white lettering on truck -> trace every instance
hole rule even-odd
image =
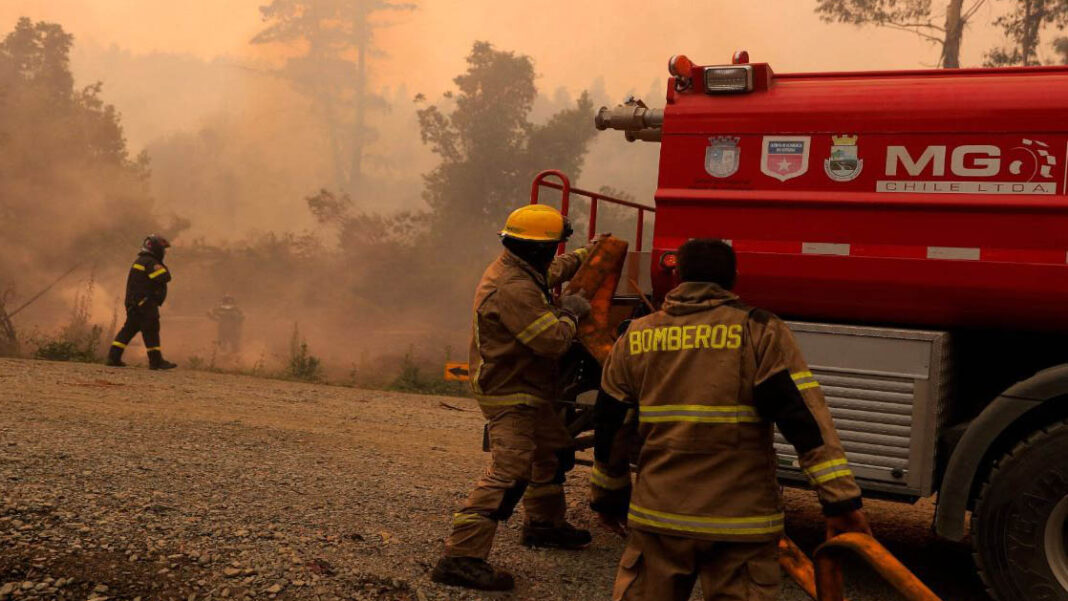
[[[985,177],[995,176],[1000,172],[1001,164],[1001,151],[999,147],[990,145],[963,145],[954,149],[951,160],[951,170],[953,174],[960,176]],[[975,156],[972,162],[974,167],[966,166],[965,158],[971,155]]]
[[[1001,167],[1001,151],[999,147],[990,145],[963,145],[955,148],[951,153],[950,168],[954,175],[966,177],[988,177],[998,175]],[[898,166],[904,167],[909,176],[919,176],[930,166],[932,176],[945,176],[947,146],[928,146],[918,158],[914,159],[905,146],[891,146],[887,147],[886,176],[898,176]],[[974,157],[969,166],[968,157]]]
[[[885,172],[887,177],[944,177],[948,175],[969,179],[952,181],[923,181],[915,179],[891,179],[876,181],[876,192],[955,194],[999,194],[1050,195],[1057,194],[1057,184],[1047,181],[1033,181],[1037,175],[1040,179],[1050,179],[1056,160],[1046,149],[1048,144],[1024,140],[1023,145],[1007,151],[996,145],[982,144],[969,144],[952,147],[945,145],[928,145],[917,157],[904,146],[887,146]],[[996,178],[1002,174],[1003,156],[1009,153],[1005,160],[1009,165],[1009,174],[1017,176],[1027,172],[1026,163],[1032,161],[1034,174],[1029,181],[994,181],[986,178]],[[1037,145],[1038,151],[1028,148]]]
[[[933,162],[933,176],[944,176],[945,165],[946,146],[928,146],[918,160],[913,160],[906,147],[902,146],[887,146],[886,175],[891,176],[898,175],[897,167],[900,162],[910,176],[919,176],[929,164]]]

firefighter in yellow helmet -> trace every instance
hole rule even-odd
[[[601,392],[595,410],[595,464],[591,474],[591,505],[606,526],[621,533],[625,523],[631,530],[618,570],[612,597],[615,601],[688,600],[699,577],[704,600],[772,601],[778,597],[781,576],[777,548],[784,521],[772,434],[774,424],[798,452],[800,466],[817,492],[827,520],[828,536],[847,531],[870,532],[861,505],[861,493],[851,473],[817,378],[807,366],[789,329],[775,314],[745,305],[731,291],[736,277],[734,252],[721,240],[697,239],[684,243],[678,251],[677,274],[682,283],[669,292],[660,311],[632,322],[616,343],[604,365]],[[640,447],[635,484],[631,485],[627,438],[622,427],[630,410],[636,412]]]
[[[511,575],[487,563],[498,521],[508,519],[522,498],[525,514],[521,544],[532,547],[582,549],[591,543],[590,532],[572,527],[565,519],[564,478],[573,463],[573,441],[552,403],[558,394],[558,363],[575,339],[577,322],[591,310],[588,302],[580,296],[565,296],[555,304],[550,289],[574,276],[590,247],[555,256],[558,245],[573,233],[567,220],[556,208],[530,204],[511,213],[500,235],[505,250],[485,271],[475,293],[470,354],[471,386],[486,420],[492,463],[452,521],[452,531],[445,544],[445,554],[432,572],[432,579],[440,583],[486,590],[509,590],[515,585]]]

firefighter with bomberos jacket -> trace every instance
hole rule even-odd
[[[736,277],[734,250],[721,240],[694,239],[683,244],[677,252],[676,287],[668,293],[659,311],[631,322],[615,344],[604,365],[601,390],[595,409],[595,462],[591,475],[591,505],[603,524],[619,533],[630,530],[613,589],[613,600],[687,600],[698,577],[705,600],[772,600],[778,597],[781,581],[777,544],[783,533],[784,518],[773,440],[773,424],[798,452],[800,466],[817,493],[827,520],[828,537],[844,532],[870,532],[862,509],[861,493],[847,462],[821,389],[785,322],[769,312],[743,304],[731,291]],[[624,426],[636,412],[639,450],[635,483],[631,484],[629,443]]]
[[[149,361],[149,368],[153,370],[173,369],[177,365],[163,358],[160,337],[160,318],[159,309],[166,299],[168,283],[173,279],[170,270],[163,262],[166,250],[171,244],[161,236],[153,234],[145,238],[139,253],[130,269],[127,281],[125,299],[126,319],[111,345],[107,360],[107,366],[123,367],[122,357],[124,349],[137,333],[141,332]]]
[[[508,519],[522,499],[525,513],[521,543],[527,547],[583,549],[592,541],[590,533],[567,524],[563,483],[574,462],[574,442],[553,404],[559,393],[559,362],[576,339],[577,322],[591,311],[589,301],[578,295],[565,295],[555,304],[550,289],[572,278],[593,245],[555,257],[557,247],[573,233],[567,218],[553,207],[530,204],[511,213],[500,235],[505,250],[485,271],[475,293],[470,357],[471,385],[486,421],[492,463],[452,520],[452,530],[445,544],[445,553],[432,572],[432,579],[440,583],[486,590],[509,590],[515,585],[512,575],[491,566],[487,561],[499,521]]]

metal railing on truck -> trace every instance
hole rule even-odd
[[[569,215],[571,193],[590,198],[590,208],[587,240],[592,239],[596,234],[596,226],[599,202],[603,201],[608,203],[632,208],[637,210],[637,222],[633,252],[641,252],[643,241],[645,212],[655,213],[655,208],[632,201],[617,198],[603,194],[578,188],[572,186],[569,178],[561,170],[546,170],[539,173],[532,182],[531,189],[531,204],[539,204],[540,189],[544,187],[561,190],[561,212],[565,217]],[[545,179],[553,175],[559,179],[560,183],[552,182]],[[558,248],[558,254],[563,254],[566,244],[561,243]]]
[[[655,208],[649,206],[599,193],[573,187],[567,175],[559,170],[544,170],[536,175],[531,184],[530,204],[539,204],[541,187],[545,187],[561,191],[561,214],[569,216],[571,193],[590,198],[590,215],[586,240],[592,239],[596,233],[598,205],[601,201],[635,209],[638,217],[635,234],[635,251],[640,253],[644,238],[644,220],[646,212],[655,213]],[[450,381],[469,381],[468,364],[464,362],[446,362],[443,378]],[[561,242],[558,247],[557,254],[561,254],[565,251],[566,243]],[[547,177],[557,177],[561,182],[547,181]]]

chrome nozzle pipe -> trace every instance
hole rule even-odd
[[[639,101],[619,105],[613,108],[601,107],[595,118],[595,125],[599,131],[610,129],[625,131],[634,131],[660,128],[663,123],[663,109],[652,109],[647,107]]]

